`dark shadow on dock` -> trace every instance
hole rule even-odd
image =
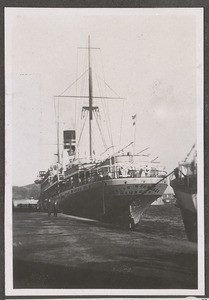
[[[180,282],[177,277],[176,280],[170,280],[169,277],[163,280],[158,277],[151,277],[153,276],[145,277],[142,273],[141,275],[125,274],[90,269],[74,268],[37,262],[31,262],[20,260],[14,260],[14,288],[22,288],[26,289],[30,288],[35,289],[72,289],[70,288],[79,289],[79,288],[86,289],[166,289],[197,289],[197,280],[192,279],[186,287],[185,282]]]

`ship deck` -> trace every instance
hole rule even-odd
[[[57,218],[53,217],[47,217],[47,213],[23,213],[14,213],[14,238],[13,242],[14,252],[14,288],[88,288],[141,289],[197,289],[197,253],[196,244],[190,242],[185,239],[179,240],[170,237],[166,238],[158,236],[157,232],[129,231],[95,221],[81,219],[59,214]]]

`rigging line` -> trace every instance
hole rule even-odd
[[[105,79],[104,66],[102,56],[102,52],[100,48],[100,52],[101,62],[102,68],[103,80],[105,83]],[[105,95],[107,95],[106,86],[105,84]]]
[[[105,151],[100,154],[100,156],[104,154],[105,152],[115,146],[111,146],[109,147],[105,150]]]
[[[97,65],[95,62],[95,67],[96,71],[95,74],[97,82],[97,86],[98,84],[100,98],[102,102],[103,106],[104,107],[104,103],[103,100],[105,97],[102,97],[103,92],[102,94],[103,89],[102,88],[99,80],[98,79]],[[105,111],[105,107],[104,109],[104,113]],[[99,98],[98,96],[97,98]]]
[[[55,104],[56,100],[56,98],[54,96],[54,106],[55,118],[55,122],[57,119],[56,106],[56,102]]]
[[[102,82],[105,82],[105,78],[104,65],[103,61],[102,52],[100,48],[100,58],[102,71],[103,79],[102,78],[100,79],[104,81]],[[110,143],[112,143],[112,145],[111,145],[113,148],[113,142],[111,136],[112,138],[111,133],[111,125],[107,123],[109,127],[108,133],[109,135]],[[108,86],[104,85],[104,93],[106,97],[107,95],[107,87]],[[106,109],[105,103],[106,105],[106,101],[104,99],[104,106]],[[100,78],[99,74],[98,77]],[[105,109],[104,110],[105,112]]]
[[[55,119],[55,131],[57,126],[58,126],[57,123],[57,117],[56,104],[56,99],[54,96],[54,105]]]
[[[75,131],[77,128],[76,129],[77,124],[77,102],[75,98]],[[76,63],[76,79],[78,75],[78,50],[77,48]],[[78,90],[77,80],[76,82],[76,97],[77,95],[77,88]]]
[[[85,55],[83,57],[82,69],[85,70],[86,68],[88,72],[89,70],[87,64],[87,54],[85,51]],[[86,77],[84,77],[81,84],[80,94],[82,95],[85,83]]]
[[[84,121],[80,134],[79,139],[77,144],[77,148],[78,148],[81,138],[84,128],[84,127],[87,117],[88,114],[86,114],[86,116],[84,120]]]
[[[120,98],[120,97],[109,85],[105,82],[104,82],[106,86],[107,84],[107,87],[111,90]]]
[[[137,196],[139,197],[145,194],[154,188],[161,182],[167,178],[168,176],[173,175],[171,174],[175,172],[173,171],[168,174],[166,174],[166,176],[160,179],[157,183],[153,184],[150,185],[152,186],[149,186],[140,194]],[[121,206],[121,208],[124,208],[128,205],[124,204],[126,205]],[[112,211],[108,212],[111,213],[111,212]]]
[[[100,83],[100,81],[98,79],[97,73],[95,73],[98,86],[99,90],[99,94],[101,95],[101,91],[102,89]],[[106,125],[107,123],[107,131],[109,136],[110,142],[111,140],[110,127],[107,121]],[[102,106],[104,111],[105,118],[107,119],[106,117],[106,113],[105,108],[104,101],[101,97]],[[95,69],[97,69],[97,66],[95,62]]]
[[[111,147],[113,144],[111,129],[111,124],[109,115],[108,106],[107,102],[104,100],[104,107],[105,117],[107,122],[106,122],[109,136]]]
[[[111,145],[111,139],[112,141],[111,136],[111,129],[107,115],[108,115],[106,111],[105,103],[103,103],[105,116],[107,126],[107,130],[110,143]],[[105,101],[106,100],[102,101],[105,102]]]
[[[99,63],[97,58],[96,53],[94,53],[95,67],[95,73],[97,80],[98,85],[100,93],[100,97],[101,95],[102,97],[103,91],[100,80],[98,80],[98,75],[96,74],[99,74]],[[106,94],[105,95],[106,97]]]
[[[195,142],[187,155],[184,161],[185,162],[186,162],[192,152],[196,145],[196,142]]]
[[[80,78],[78,78],[71,84],[59,95],[57,96],[61,96],[70,88],[78,81],[83,77],[88,70],[87,70],[82,74],[80,74],[82,75],[78,77]]]
[[[96,144],[95,133],[96,132],[92,131],[92,154],[95,155],[96,154],[95,152]]]
[[[135,154],[137,155],[151,148],[149,147],[147,147],[141,150],[137,153]]]
[[[130,143],[121,149],[119,150],[115,153],[113,154],[115,155],[119,153],[127,148],[134,143],[132,142],[130,142]]]
[[[120,94],[118,94],[108,85],[106,81],[101,78],[98,74],[95,75],[97,75],[99,79],[101,79],[110,90],[119,98],[122,98],[118,95]]]
[[[98,141],[98,137],[96,136],[97,134],[95,128],[94,129],[92,132],[92,152],[95,157],[97,152],[98,153],[99,152],[98,149],[98,142],[99,144],[102,142]],[[94,114],[96,113],[94,112],[93,112]],[[95,117],[96,119],[96,116]]]
[[[160,179],[157,183],[153,184],[149,187],[146,189],[148,190],[146,190],[140,194],[139,195],[139,196],[143,195],[149,191],[150,190],[151,190],[161,182],[164,180],[173,173],[175,172],[173,171],[169,172],[171,173],[166,174],[166,176]]]
[[[79,90],[80,96],[82,91],[83,85],[83,83],[85,79],[85,76],[84,76],[81,81],[80,88],[79,86]],[[78,98],[79,107],[78,112],[82,111],[82,100],[79,100]],[[78,132],[82,131],[81,130],[81,122],[78,122]],[[87,68],[86,67],[86,65],[84,69],[84,55],[83,57],[82,57],[83,59],[83,63],[81,63],[82,67],[82,70]],[[80,115],[78,115],[78,119],[80,119]],[[77,146],[78,148],[78,143]],[[81,62],[81,59],[80,60]]]
[[[101,49],[100,50],[100,58],[102,71],[103,79],[104,84],[105,82],[104,89],[104,93],[107,98],[107,85],[105,79],[104,65],[102,56]],[[112,135],[111,128],[110,118],[107,119],[107,120],[109,119],[109,125],[107,121],[107,123],[109,127],[109,128],[108,132],[110,141],[111,147],[113,150],[113,156],[114,154],[114,150],[113,139]],[[104,101],[104,106],[106,109],[107,104],[105,100]],[[109,116],[109,114],[107,111],[107,115]],[[98,74],[99,78],[101,77]],[[116,92],[115,94],[118,96]],[[108,112],[108,109],[107,110]]]
[[[95,110],[94,112],[93,110],[93,114],[97,124],[102,141],[104,147],[106,147],[106,143],[103,135],[102,132],[98,119],[98,115]],[[93,51],[92,54],[92,66],[93,66],[96,71],[98,68],[96,57],[96,55]],[[96,143],[97,139],[96,136],[96,132],[93,132],[92,139],[93,137],[93,145],[94,143],[96,148]],[[100,96],[102,95],[101,92],[101,88],[98,81],[98,80],[97,76],[96,78],[98,89],[98,91]],[[97,104],[97,101],[94,101],[94,105]],[[99,140],[98,142],[100,143]],[[95,149],[94,150],[95,152]]]
[[[107,120],[107,124],[106,122],[107,126],[107,130],[110,141],[111,143],[111,139],[110,126],[108,122],[108,118],[106,116],[107,114],[105,104],[104,105],[105,100],[101,99],[102,105],[104,112],[105,117]],[[98,78],[96,73],[95,75],[96,75],[97,82],[98,82]],[[99,87],[99,82],[98,85]],[[100,90],[100,87],[99,88]]]
[[[124,98],[123,100],[123,105],[122,110],[121,121],[120,130],[119,145],[119,150],[121,146],[121,141],[122,127],[123,123],[124,109]]]
[[[96,55],[94,52],[92,55],[92,60],[94,63],[94,69],[97,71],[92,73],[95,75],[96,79],[99,92],[99,95],[102,96],[100,81],[99,82],[97,74],[98,72],[98,65],[96,57]],[[106,143],[102,134],[101,127],[99,126],[98,119],[96,118],[96,114],[94,114],[96,119],[96,121],[100,132],[101,138],[102,136],[102,141],[104,145],[105,148],[106,146],[105,147]],[[103,105],[103,99],[101,99],[102,103]]]
[[[104,110],[107,117],[106,116],[107,121],[107,125],[109,137],[111,146],[113,146],[113,140],[111,126],[110,115],[109,113],[107,101],[104,100],[104,104],[105,110]],[[101,79],[105,84],[104,68],[103,63],[101,52],[100,50],[100,52],[102,65],[102,69],[103,77],[104,79],[102,79],[98,74],[96,74],[98,79]],[[105,87],[105,96],[107,96],[106,84]],[[116,93],[115,94],[118,96]]]
[[[42,91],[42,85],[41,81],[39,81],[40,99],[40,113],[39,117],[40,123],[39,121],[40,125],[40,142],[43,143],[43,122],[42,124],[43,120],[43,116],[42,113],[43,115],[42,108],[43,104],[42,101],[43,95],[41,91]]]
[[[88,61],[87,54],[88,54],[86,50],[85,53],[83,60],[84,58],[83,63],[83,69],[86,69],[87,68],[88,73],[89,71]],[[82,85],[81,88],[81,95],[84,95],[85,89],[86,91],[87,81],[87,77],[86,75],[83,79]],[[82,107],[84,104],[84,100],[82,100]]]
[[[86,80],[87,80],[86,76],[84,76],[81,82],[80,91],[80,95],[83,95],[84,93],[85,88],[86,84]],[[86,67],[88,72],[87,63],[87,51],[85,51],[85,55],[83,55],[83,59],[82,68],[85,69],[86,69]],[[83,98],[80,102],[80,107],[79,111],[82,111],[82,107],[84,104],[84,100]],[[82,127],[81,122],[79,122],[80,126],[79,125],[79,130],[83,130],[81,128],[81,125]]]
[[[104,101],[105,100],[101,99],[102,107],[104,114],[105,119],[108,119],[106,117],[106,113],[105,108]],[[108,122],[106,122],[106,125],[108,126],[106,126],[109,139],[110,140],[111,140],[110,131]],[[103,124],[102,125],[103,127]]]
[[[103,144],[105,149],[107,149],[107,147],[105,139],[103,133],[102,135],[102,131],[97,117],[96,113],[94,112],[95,117],[97,125],[98,125],[98,127],[102,140]]]
[[[111,132],[111,126],[110,119],[108,117],[108,111],[106,105],[107,107],[107,105],[106,101],[101,98],[103,108],[106,121],[107,126],[107,130],[109,138],[111,145],[113,145],[113,142]],[[99,79],[101,77],[98,75],[97,68],[94,69],[96,69],[96,72],[92,72],[95,74],[97,81],[97,82],[99,89],[100,95],[101,93],[101,83]],[[107,95],[106,90],[106,85],[105,88],[105,96]],[[104,70],[102,70],[103,72],[103,76],[104,74]],[[97,67],[97,65],[95,66]],[[103,79],[102,81],[104,81]]]
[[[103,80],[105,84],[105,95],[107,95],[106,86],[108,86],[111,91],[112,89],[113,93],[115,93],[120,99],[120,96],[106,83],[104,73],[104,66],[102,57],[101,53],[101,49],[100,48],[100,53],[102,65],[102,69],[103,77],[105,79],[102,79],[97,73],[98,78],[101,78],[102,82]],[[109,124],[107,123],[109,127],[110,135],[110,142],[112,147],[113,145],[113,138],[112,134],[111,125],[109,114],[109,110],[106,102],[105,100],[105,105],[107,112],[107,116],[108,116],[107,120],[109,121]]]
[[[109,123],[110,129],[111,142],[111,146],[113,146],[113,140],[112,131],[110,118],[109,107],[107,103],[107,101],[105,101],[107,113]]]
[[[96,70],[97,68],[97,66],[95,56],[93,52],[91,54],[91,59],[92,71],[94,67]],[[101,95],[101,94],[100,90],[99,85],[98,86],[99,92],[100,97]],[[92,83],[93,81],[93,75],[92,77]],[[93,95],[92,93],[92,98],[94,98]],[[95,106],[95,102],[94,100],[94,104]],[[98,81],[97,83],[98,84]]]

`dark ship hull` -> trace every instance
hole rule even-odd
[[[53,202],[57,202],[59,210],[66,214],[107,222],[119,224],[126,226],[132,227],[139,222],[141,216],[145,209],[153,202],[162,195],[167,186],[166,182],[160,183],[154,187],[152,186],[159,181],[159,178],[124,178],[122,179],[112,179],[98,182],[90,183],[62,191],[59,194],[55,195],[51,198]]]
[[[184,224],[186,233],[189,241],[196,242],[197,242],[197,177],[198,176],[195,175],[191,176],[187,176],[180,180],[176,179],[173,179],[170,183],[175,193],[175,194],[177,201],[177,206],[180,208],[182,217]]]

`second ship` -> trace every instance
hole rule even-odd
[[[186,233],[189,241],[197,242],[198,233],[197,226],[197,166],[197,157],[196,142],[192,147],[190,151],[187,156],[183,162],[179,163],[178,167],[174,171],[174,173],[171,178],[170,184],[174,191],[177,202],[177,206],[180,208],[185,228]]]

